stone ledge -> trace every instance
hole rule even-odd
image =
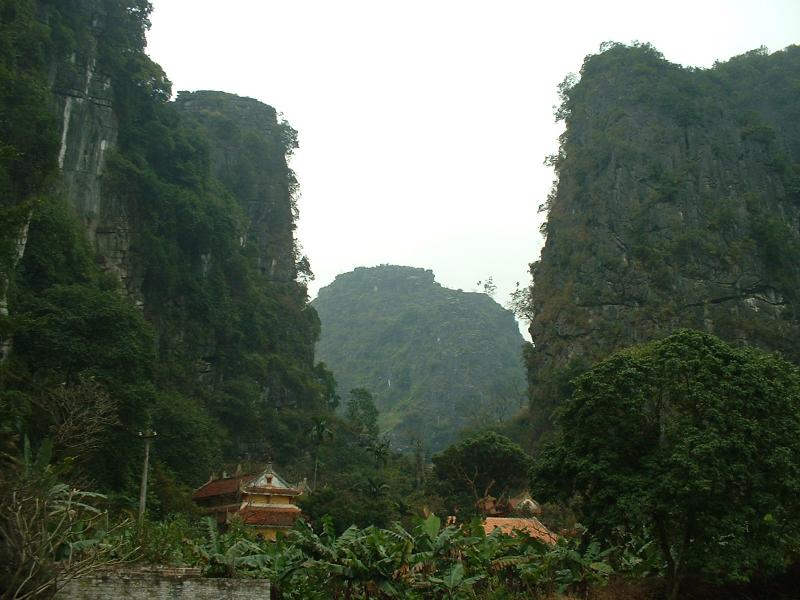
[[[269,600],[271,588],[269,580],[257,579],[204,578],[200,574],[200,569],[187,567],[142,567],[113,569],[69,581],[55,596],[57,600],[109,600],[121,598],[136,600]]]

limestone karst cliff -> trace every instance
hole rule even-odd
[[[800,359],[800,103],[800,46],[769,55],[760,49],[707,69],[684,68],[667,61],[649,45],[610,45],[585,61],[579,79],[565,81],[559,116],[567,124],[558,154],[552,157],[558,179],[547,202],[546,242],[539,261],[533,264],[530,312],[533,345],[527,353],[533,403],[541,430],[546,428],[550,409],[569,393],[569,377],[616,349],[658,337],[685,326],[711,332],[729,341],[779,351],[792,361]]]
[[[448,289],[436,282],[432,270],[390,265],[382,265],[339,275],[333,283],[321,289],[313,304],[321,316],[322,330],[317,349],[319,358],[335,373],[344,405],[352,388],[365,388],[373,395],[380,414],[379,423],[382,431],[390,435],[398,447],[410,448],[417,440],[430,450],[438,451],[455,439],[460,429],[498,423],[512,416],[524,403],[524,369],[520,356],[523,340],[512,314],[485,294]]]
[[[310,412],[325,403],[324,373],[314,366],[314,343],[320,326],[297,270],[308,270],[294,239],[296,180],[286,161],[296,145],[296,132],[265,103],[220,92],[182,93],[172,102],[170,81],[144,51],[150,4],[136,0],[20,0],[2,8],[0,66],[6,90],[0,101],[0,190],[3,195],[0,257],[3,359],[0,363],[0,432],[21,427],[36,442],[61,427],[53,398],[92,391],[111,398],[113,407],[81,460],[101,486],[125,490],[135,485],[141,447],[130,433],[151,424],[159,430],[158,470],[167,481],[200,482],[220,460],[257,459],[270,455],[287,463],[304,458],[291,452]]]
[[[179,92],[175,104],[184,120],[202,128],[210,143],[210,166],[212,175],[231,192],[243,212],[247,222],[243,243],[250,242],[258,253],[257,260],[259,269],[268,280],[285,283],[294,281],[296,273],[295,241],[293,235],[296,208],[295,197],[297,182],[286,163],[286,158],[297,144],[296,133],[287,123],[278,120],[275,109],[258,101],[220,92],[202,91],[193,93]]]

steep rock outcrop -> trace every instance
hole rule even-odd
[[[58,161],[63,192],[84,227],[87,237],[94,245],[106,269],[114,273],[122,282],[132,297],[139,298],[141,281],[132,277],[135,271],[130,254],[131,223],[126,207],[107,187],[106,161],[108,154],[115,149],[119,130],[118,120],[113,108],[114,98],[110,75],[98,70],[97,35],[101,35],[104,24],[104,15],[88,9],[90,3],[85,3],[84,9],[92,35],[86,38],[89,43],[84,47],[53,63],[51,69],[51,87],[60,123]]]
[[[313,304],[320,316],[323,327],[316,354],[335,373],[343,399],[347,401],[349,389],[363,387],[373,395],[380,414],[381,429],[390,433],[400,446],[408,446],[411,439],[417,439],[433,450],[439,450],[452,441],[460,429],[469,426],[480,426],[504,420],[520,409],[524,393],[524,370],[520,355],[523,339],[511,312],[504,309],[487,295],[445,288],[436,282],[432,271],[418,268],[382,265],[339,275],[333,283],[321,289]]]
[[[296,143],[296,132],[265,103],[220,92],[183,93],[174,103],[166,74],[144,54],[150,4],[136,0],[18,0],[0,19],[0,71],[9,84],[0,97],[0,290],[0,430],[15,430],[20,422],[36,442],[54,426],[47,410],[55,392],[91,379],[113,398],[119,420],[105,432],[96,452],[79,458],[89,464],[86,472],[108,489],[134,489],[141,447],[128,433],[154,423],[159,432],[159,463],[168,478],[198,483],[218,461],[272,456],[288,465],[305,458],[295,451],[311,414],[325,406],[329,375],[314,366],[314,346],[320,322],[308,302],[305,286],[296,280],[295,197],[297,183],[286,161]]]
[[[232,192],[247,217],[246,238],[241,242],[252,241],[257,249],[259,269],[269,281],[290,282],[295,278],[294,214],[296,210],[294,195],[297,183],[286,163],[286,157],[297,146],[296,133],[287,123],[278,121],[275,109],[256,100],[216,91],[179,92],[175,104],[182,115],[202,126],[210,144],[211,173]]]
[[[800,75],[800,48],[794,46],[770,56],[758,50],[707,70],[686,69],[668,62],[651,47],[613,45],[585,61],[579,82],[566,82],[559,114],[567,123],[559,154],[552,158],[559,178],[547,204],[546,242],[539,261],[533,264],[531,347],[528,352],[530,380],[535,409],[541,410],[541,428],[551,407],[569,392],[568,377],[615,350],[663,335],[682,327],[706,330],[728,340],[779,351],[792,360],[800,359],[800,129],[798,125],[797,82]]]

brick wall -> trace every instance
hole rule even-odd
[[[115,600],[120,599],[143,600],[270,600],[270,584],[268,580],[240,579],[221,579],[203,578],[197,569],[176,569],[172,568],[129,571],[111,571],[71,581],[56,595],[56,600]]]

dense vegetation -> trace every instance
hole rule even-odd
[[[480,515],[482,504],[487,498],[493,498],[499,501],[507,500],[514,494],[526,489],[531,458],[516,444],[506,437],[490,431],[475,434],[451,446],[433,457],[434,472],[436,489],[444,501],[449,514],[456,515],[462,519]]]
[[[747,581],[754,577],[782,573],[788,563],[800,555],[800,369],[782,359],[751,348],[737,349],[708,334],[684,330],[662,340],[616,353],[574,381],[575,392],[560,414],[561,437],[540,454],[532,483],[542,499],[570,502],[582,523],[607,543],[622,534],[646,531],[662,559],[672,598],[676,598],[681,581],[687,574],[724,581]]]
[[[158,431],[154,506],[174,504],[182,484],[197,485],[223,463],[274,457],[296,479],[310,472],[311,460],[306,434],[314,415],[328,413],[335,386],[331,374],[313,362],[313,345],[320,327],[315,311],[308,306],[304,280],[311,274],[293,239],[297,183],[286,161],[296,144],[296,133],[267,105],[225,94],[192,95],[194,104],[170,102],[170,82],[144,52],[149,2],[116,0],[68,1],[3,0],[0,10],[3,96],[0,100],[0,185],[2,189],[2,299],[9,313],[1,315],[4,358],[0,370],[3,432],[21,443],[23,431],[37,444],[48,436],[55,441],[55,456],[72,458],[99,488],[115,491],[123,504],[134,495],[141,466],[141,444],[134,433],[150,425]],[[68,406],[103,406],[105,412],[82,411],[94,439],[78,453],[64,431],[74,419]],[[72,179],[85,176],[81,153],[101,156],[96,176],[87,185],[71,186]],[[97,105],[110,102],[114,114],[99,140]],[[109,81],[112,97],[93,98],[95,81]],[[64,114],[59,148],[59,110]],[[219,156],[223,141],[230,154]],[[231,169],[219,169],[223,158]]]
[[[469,521],[470,494],[519,485],[530,460],[516,445],[492,432],[474,435],[434,458],[434,487],[446,491],[441,503],[450,514],[452,500],[460,520],[444,528],[434,515],[422,522],[407,511],[392,525],[380,508],[381,485],[369,491],[362,506],[331,488],[307,496],[309,525],[302,522],[275,544],[256,541],[250,529],[234,522],[227,532],[220,535],[213,520],[199,521],[176,515],[156,522],[113,524],[99,507],[104,499],[60,483],[71,467],[68,461],[52,462],[52,443],[44,443],[34,455],[27,446],[17,465],[4,453],[0,479],[4,493],[0,508],[0,524],[6,540],[0,576],[5,589],[52,589],[54,569],[61,568],[62,581],[96,567],[134,560],[149,563],[200,566],[208,576],[268,577],[282,598],[500,598],[656,598],[660,597],[723,598],[791,598],[797,584],[786,572],[800,555],[800,529],[797,486],[800,457],[800,370],[778,357],[751,349],[736,349],[707,334],[685,330],[658,342],[625,350],[601,362],[575,382],[576,392],[561,416],[562,434],[536,458],[531,486],[540,498],[560,501],[563,510],[574,510],[588,529],[575,525],[550,545],[523,535],[485,534],[480,520]],[[368,392],[355,390],[349,436],[369,440],[372,435]],[[374,446],[375,467],[385,475],[395,469]],[[29,580],[18,577],[30,565],[37,576]],[[54,526],[32,536],[40,520]],[[325,440],[324,423],[317,423],[317,440]],[[366,525],[341,526],[361,518]],[[342,471],[348,473],[359,466],[353,462]],[[330,514],[341,520],[336,528]]]
[[[289,481],[306,480],[312,491],[303,497],[303,507],[312,523],[332,514],[340,531],[352,524],[389,526],[394,519],[408,522],[423,506],[440,507],[442,500],[426,486],[428,467],[422,444],[403,457],[379,431],[377,409],[368,390],[337,394],[332,372],[312,361],[319,320],[307,301],[305,282],[312,275],[293,238],[297,182],[286,161],[297,142],[296,134],[271,108],[252,100],[218,92],[181,93],[173,103],[168,79],[143,52],[150,4],[117,0],[60,3],[4,0],[2,7],[4,78],[20,88],[3,102],[3,181],[10,187],[3,214],[13,225],[2,229],[8,315],[3,315],[4,359],[0,365],[2,445],[9,464],[6,492],[17,498],[27,489],[18,470],[25,440],[34,448],[47,448],[59,485],[79,483],[107,493],[113,510],[133,511],[141,470],[142,444],[135,433],[150,426],[156,430],[148,508],[151,518],[192,510],[188,494],[212,472],[241,463],[248,470],[270,456]],[[102,153],[103,141],[112,145],[94,178],[80,180],[82,156]],[[100,140],[94,106],[111,104],[113,113]],[[111,96],[95,97],[90,81],[108,82]],[[28,123],[36,135],[23,135],[11,125]],[[35,486],[32,497],[47,497],[47,486]]]
[[[712,332],[729,341],[777,350],[794,362],[800,358],[797,293],[800,288],[800,238],[796,225],[800,212],[797,193],[800,174],[800,134],[797,95],[800,78],[800,46],[769,55],[761,48],[705,70],[686,68],[668,62],[652,46],[607,44],[600,53],[586,58],[579,78],[570,76],[561,84],[562,103],[556,115],[566,123],[559,151],[548,160],[555,166],[557,181],[542,210],[547,210],[546,243],[540,260],[532,265],[533,283],[525,312],[532,317],[531,333],[536,345],[527,352],[536,432],[551,429],[550,410],[570,396],[570,379],[613,351],[688,327]]]
[[[318,533],[302,525],[275,546],[264,548],[253,545],[236,548],[237,552],[222,557],[226,566],[257,576],[268,576],[274,584],[277,596],[286,600],[342,598],[359,599],[454,599],[481,598],[514,599],[551,597],[556,592],[583,592],[589,585],[605,582],[614,569],[610,562],[622,558],[623,552],[612,558],[594,543],[583,549],[571,539],[549,545],[525,536],[516,537],[496,532],[486,535],[479,521],[460,526],[443,527],[440,518],[432,515],[412,528],[405,528],[397,524],[390,528],[350,528],[338,536],[327,525]]]
[[[646,597],[696,588],[725,596],[728,584],[759,586],[762,597],[778,597],[769,586],[797,566],[800,555],[800,384],[797,318],[800,120],[797,46],[771,56],[758,50],[707,71],[680,69],[647,45],[608,47],[585,62],[580,82],[566,80],[559,115],[568,125],[554,162],[560,179],[548,203],[547,247],[533,270],[536,284],[519,304],[533,319],[534,346],[527,348],[534,413],[504,428],[527,441],[554,427],[551,439],[532,456],[498,432],[473,431],[445,449],[459,426],[501,422],[520,405],[519,335],[510,316],[485,295],[445,290],[428,271],[401,267],[359,268],[323,291],[317,304],[326,326],[320,349],[344,382],[340,393],[329,368],[313,359],[320,322],[305,293],[310,267],[293,239],[297,182],[287,163],[297,135],[269,106],[220,92],[183,93],[173,103],[167,76],[143,52],[151,5],[145,0],[0,0],[0,457],[0,598],[48,597],[58,581],[127,561],[200,565],[209,576],[267,576],[283,598],[525,598],[557,595]],[[307,519],[276,544],[261,543],[236,522],[224,535],[200,519],[187,494],[210,470],[244,461],[246,469],[269,456],[290,480],[307,479],[301,503]],[[542,518],[563,535],[549,546],[522,535],[485,534],[480,523],[488,498],[506,498],[528,488],[548,505]],[[148,515],[136,526],[129,521],[143,452],[136,431],[157,428]],[[431,511],[459,519],[444,528]],[[551,407],[561,404],[557,423],[550,423]],[[750,347],[778,350],[783,358]]]
[[[344,390],[360,386],[371,392],[381,413],[380,426],[400,444],[409,447],[418,439],[428,449],[439,450],[454,440],[458,429],[506,420],[524,404],[524,372],[519,355],[523,340],[509,311],[503,309],[487,295],[446,289],[436,283],[432,272],[416,268],[385,265],[372,268],[363,268],[338,276],[334,282],[321,290],[313,303],[322,321],[322,333],[318,348],[319,358],[332,369]]]

